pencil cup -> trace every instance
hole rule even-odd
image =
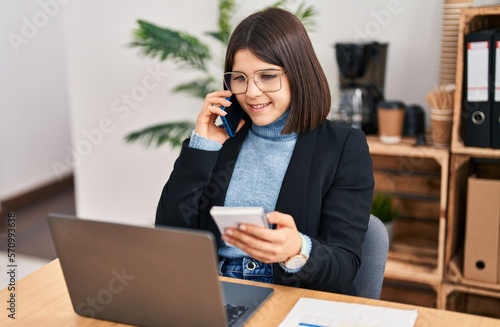
[[[451,142],[452,125],[453,115],[453,110],[449,109],[443,109],[431,108],[431,116],[430,114],[431,122],[431,134],[432,144],[438,146],[448,146]]]
[[[380,101],[377,106],[377,110],[378,128],[380,141],[384,143],[392,144],[400,142],[402,137],[404,121],[405,111],[405,107],[402,102],[394,101]]]

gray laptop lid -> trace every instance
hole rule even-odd
[[[242,324],[273,292],[272,288],[218,282],[217,261],[214,238],[209,232],[176,228],[151,228],[80,219],[65,215],[49,214],[48,220],[55,247],[59,258],[74,310],[80,315],[141,326],[226,326],[226,311],[223,304],[246,305],[250,307],[237,326]]]

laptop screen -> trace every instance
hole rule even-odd
[[[209,232],[176,228],[152,228],[81,219],[72,216],[51,214],[48,219],[52,236],[75,312],[83,316],[143,326],[157,326],[174,325],[191,326],[204,325],[223,326],[227,325],[225,300],[239,302],[251,307],[242,317],[244,322],[273,292],[272,288],[225,283],[223,287],[218,278],[216,249],[213,235]],[[227,291],[233,287],[240,287],[239,291]],[[241,321],[234,325],[242,325]],[[231,294],[225,297],[225,292]]]

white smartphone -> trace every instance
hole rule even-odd
[[[238,228],[239,224],[245,223],[246,224],[250,224],[266,228],[270,227],[267,221],[264,209],[261,207],[233,207],[215,206],[210,209],[210,213],[217,225],[221,234],[224,234],[226,228]]]

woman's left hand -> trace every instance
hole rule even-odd
[[[283,262],[290,257],[299,254],[302,246],[302,240],[296,227],[293,216],[275,211],[267,214],[267,219],[270,224],[276,224],[277,229],[270,229],[248,224],[241,224],[237,229],[233,228],[228,228],[222,236],[223,240],[239,248],[255,259],[265,263]]]

